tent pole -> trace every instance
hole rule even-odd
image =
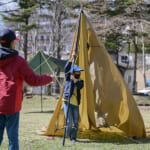
[[[63,137],[63,141],[62,146],[66,145],[65,144],[66,131],[67,125],[68,115],[69,111],[70,101],[71,95],[69,95],[68,104],[66,117],[65,122],[64,133]],[[81,17],[81,13],[83,13],[83,11],[81,8],[79,19],[78,28],[76,37],[76,41],[74,51],[77,52],[77,46],[79,37],[80,23]],[[72,65],[72,69],[71,74],[73,74],[73,70],[75,63],[76,59],[76,55],[75,57],[74,55]],[[70,94],[72,90],[72,86],[73,82],[71,79],[70,85],[71,83]]]
[[[42,97],[42,85],[41,87],[41,112],[43,112],[43,108]],[[40,53],[40,76],[41,74],[41,51]]]
[[[41,112],[43,112],[43,108],[42,97],[42,85],[41,87]]]

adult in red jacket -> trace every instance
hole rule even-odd
[[[22,89],[23,91],[23,81],[27,82],[29,85],[34,86],[39,86],[44,85],[50,83],[53,79],[54,78],[49,75],[43,75],[41,76],[35,75],[28,65],[25,59],[19,56],[18,55],[18,51],[14,50],[16,45],[16,40],[20,40],[20,39],[16,37],[15,32],[9,29],[6,29],[1,32],[0,37],[0,42],[2,46],[0,49],[0,146],[3,138],[3,135],[5,126],[7,131],[9,142],[9,150],[19,150],[18,130],[19,128],[19,113],[21,109],[22,99],[23,95]]]

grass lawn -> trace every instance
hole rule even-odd
[[[79,139],[78,143],[72,144],[67,138],[66,141],[65,147],[62,147],[62,139],[61,137],[57,137],[56,136],[54,140],[48,140],[48,136],[41,136],[36,134],[36,131],[41,129],[42,127],[47,126],[57,103],[57,100],[52,97],[48,97],[44,96],[43,103],[43,112],[41,112],[41,107],[40,96],[35,96],[31,99],[28,99],[24,98],[23,103],[22,110],[20,116],[20,127],[19,131],[20,137],[19,135],[20,145],[20,150],[71,150],[123,150],[150,150],[150,139],[146,139],[142,138],[136,140],[139,144],[129,139],[120,142],[108,141],[100,141],[84,139]],[[150,109],[140,109],[142,115],[144,120],[145,124],[146,127],[150,127]],[[5,131],[4,137],[0,150],[7,150],[8,148],[8,141],[7,136]]]

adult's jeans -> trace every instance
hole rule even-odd
[[[20,113],[18,112],[13,114],[7,115],[1,115],[0,113],[0,145],[1,145],[3,138],[4,130],[6,126],[6,129],[9,141],[9,150],[19,150],[19,142],[18,138],[19,122],[19,115]]]
[[[71,104],[69,106],[68,118],[67,120],[66,131],[66,135],[71,137],[71,139],[76,139],[77,135],[78,128],[79,114],[79,107]],[[68,102],[64,102],[64,107],[65,119],[67,115]]]

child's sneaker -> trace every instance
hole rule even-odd
[[[72,139],[72,142],[75,143],[76,143],[76,139]]]

